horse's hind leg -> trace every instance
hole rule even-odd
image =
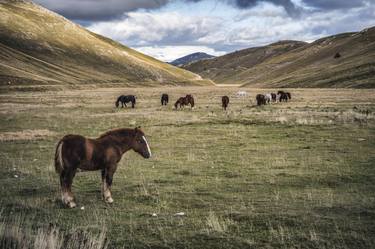
[[[75,176],[76,171],[75,169],[73,170],[70,169],[66,170],[64,169],[60,175],[60,182],[62,194],[62,200],[63,204],[70,208],[72,208],[76,207],[76,203],[74,202],[74,198],[71,188],[74,176]]]

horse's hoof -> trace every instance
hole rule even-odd
[[[105,202],[111,204],[112,204],[114,200],[113,199],[112,197],[109,197],[105,199]]]
[[[75,208],[77,206],[75,202],[72,201],[70,202],[66,205],[70,208]]]

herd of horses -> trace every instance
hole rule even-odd
[[[144,132],[138,127],[134,129],[115,129],[106,132],[95,139],[91,139],[80,135],[66,135],[58,142],[55,152],[55,169],[59,176],[61,191],[61,197],[63,205],[70,208],[76,207],[76,203],[71,189],[74,176],[78,170],[89,171],[100,170],[102,179],[102,197],[106,203],[113,203],[111,188],[114,174],[123,154],[132,149],[146,159],[151,157],[151,151]],[[277,94],[273,93],[261,94],[256,95],[256,101],[258,106],[277,101],[282,102],[286,102],[292,98],[290,92],[278,91]],[[120,95],[116,101],[115,106],[119,108],[120,102],[122,109],[127,103],[131,103],[131,107],[135,109],[136,100],[136,96],[132,95]],[[178,98],[174,105],[175,109],[190,105],[192,109],[195,104],[193,95],[189,94],[185,96]],[[228,96],[222,96],[222,108],[226,111],[230,100]],[[161,96],[161,105],[167,105],[169,101],[169,95],[164,92]],[[247,96],[247,92],[241,91],[241,94],[236,95],[240,97]]]
[[[256,97],[256,101],[258,106],[269,104],[272,102],[278,102],[276,101],[282,102],[286,102],[291,99],[291,95],[289,92],[279,91],[278,90],[277,94],[273,93],[261,94],[257,94]]]
[[[272,102],[286,102],[292,98],[290,92],[285,92],[280,90],[276,93],[259,94],[256,95],[256,102],[258,106],[269,104]],[[190,105],[191,109],[195,106],[194,97],[190,94],[186,94],[188,95],[178,98],[174,105],[175,109],[182,108]],[[126,103],[131,103],[134,109],[136,102],[136,96],[132,95],[122,95],[117,98],[117,100],[114,106],[119,107],[120,102],[122,108],[127,106]],[[161,105],[167,105],[169,101],[169,95],[164,92],[161,96]],[[225,111],[229,104],[229,96],[222,96],[222,107]],[[247,92],[242,91],[237,94],[239,96],[247,96]]]

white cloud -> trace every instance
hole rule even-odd
[[[306,7],[303,0],[292,0],[302,10],[298,17],[291,17],[282,6],[273,4],[269,2],[260,2],[251,8],[239,9],[227,4],[223,1],[212,8],[208,4],[210,0],[205,0],[198,3],[190,2],[185,2],[183,7],[176,5],[152,11],[140,11],[130,12],[120,20],[96,22],[87,28],[93,31],[112,38],[145,53],[164,61],[169,61],[194,52],[204,52],[215,55],[219,55],[239,49],[268,44],[281,40],[294,40],[311,41],[325,36],[343,32],[356,31],[374,25],[375,15],[375,5],[369,2],[365,6],[349,9],[341,9],[319,10]]]
[[[130,12],[122,20],[96,23],[88,27],[92,31],[108,36],[120,41],[127,42],[133,45],[146,44],[154,45],[155,43],[167,45],[174,44],[188,43],[205,36],[212,30],[218,29],[222,21],[220,18],[212,17],[183,15],[183,14],[176,12],[155,13],[145,12]]]
[[[162,61],[170,62],[178,58],[197,52],[203,52],[211,55],[218,56],[222,55],[226,53],[225,51],[217,51],[212,48],[205,46],[147,46],[143,47],[135,47],[134,49],[145,54],[149,55]]]

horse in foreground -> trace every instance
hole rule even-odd
[[[123,154],[131,149],[138,153],[145,158],[151,158],[151,151],[143,131],[138,128],[132,129],[122,128],[108,131],[95,139],[86,138],[80,135],[66,135],[57,144],[55,155],[55,171],[59,174],[60,180],[62,199],[63,204],[70,208],[74,208],[76,205],[71,188],[74,177],[78,169],[89,171],[100,170],[102,178],[102,194],[106,203],[113,203],[113,199],[111,193],[111,187],[114,174],[117,168],[117,165]]]
[[[228,106],[229,104],[229,97],[227,96],[223,96],[222,99],[222,106],[225,111]]]
[[[124,106],[127,107],[126,104],[127,103],[131,102],[132,106],[132,108],[134,108],[136,103],[136,97],[133,95],[122,95],[120,96],[119,96],[115,104],[116,108],[120,105],[118,104],[121,103],[122,107],[121,105],[122,109]]]
[[[191,108],[193,108],[195,104],[194,99],[192,95],[189,94],[184,97],[181,97],[176,101],[174,105],[177,110],[178,106],[181,108],[190,104]]]
[[[166,93],[162,94],[161,99],[161,105],[167,105],[169,101],[169,97],[168,94],[164,94]]]

